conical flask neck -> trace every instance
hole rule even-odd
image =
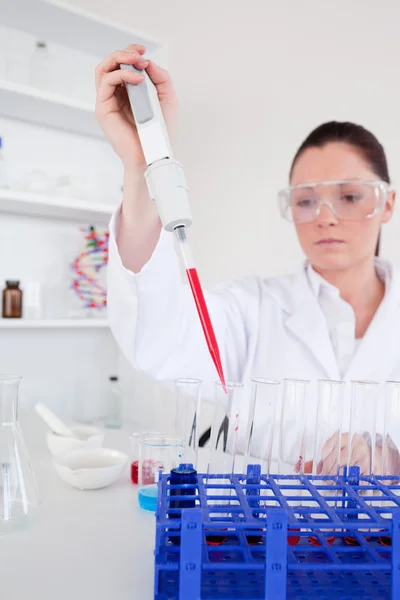
[[[11,425],[16,423],[18,415],[18,391],[21,378],[17,377],[0,375],[0,425]]]

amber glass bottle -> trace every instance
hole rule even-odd
[[[6,283],[6,287],[3,291],[2,298],[2,318],[22,318],[22,291],[19,286],[20,282],[8,280]]]

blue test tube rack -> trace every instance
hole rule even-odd
[[[260,465],[250,465],[246,475],[219,475],[208,477],[198,473],[194,496],[177,495],[186,485],[170,485],[170,475],[160,477],[156,521],[155,575],[155,600],[293,600],[353,600],[358,597],[364,600],[400,600],[400,476],[359,476],[359,467],[351,467],[348,475],[333,477],[302,475],[261,475]],[[194,501],[195,507],[179,509],[171,507],[178,499]],[[300,538],[296,545],[290,545],[287,540],[294,534]],[[207,543],[211,539],[221,539],[220,545]],[[186,486],[194,490],[193,481]]]

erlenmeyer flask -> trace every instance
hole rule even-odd
[[[38,495],[37,486],[30,460],[18,421],[18,393],[21,377],[5,375],[0,375],[0,535],[9,533],[25,526],[32,518],[38,507]]]

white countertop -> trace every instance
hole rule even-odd
[[[23,431],[30,453],[40,487],[41,507],[37,520],[26,529],[10,535],[0,536],[0,598],[6,600],[153,600],[153,590],[155,523],[155,514],[144,511],[138,506],[136,486],[131,484],[129,467],[120,480],[108,488],[92,491],[81,491],[73,489],[59,478],[52,465],[45,441],[46,426],[41,424],[38,417],[31,420],[28,427],[23,423]],[[115,448],[130,454],[128,435],[132,428],[117,431],[106,430],[105,447]]]

